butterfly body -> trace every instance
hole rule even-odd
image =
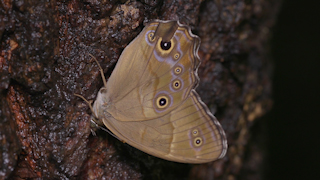
[[[197,71],[200,61],[198,54],[200,39],[191,33],[190,29],[176,21],[165,21],[155,20],[148,25],[144,29],[124,50],[119,59],[117,64],[108,81],[105,87],[101,88],[95,101],[93,107],[94,113],[112,133],[125,142],[147,153],[167,160],[185,163],[200,163],[209,162],[223,157],[226,153],[227,145],[225,134],[220,124],[201,100],[195,89],[199,81]]]

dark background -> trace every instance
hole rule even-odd
[[[273,110],[265,116],[267,129],[268,151],[266,161],[265,179],[320,179],[320,93],[320,27],[320,10],[319,1],[302,0],[286,0],[281,8],[276,25],[273,31],[274,35],[272,42],[272,55],[274,59],[275,68],[274,75],[274,103]]]

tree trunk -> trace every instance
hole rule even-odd
[[[27,179],[31,178],[48,179],[209,179],[260,179],[260,168],[264,155],[252,138],[252,128],[258,118],[267,112],[272,107],[271,90],[272,64],[269,55],[269,39],[281,1],[274,0],[238,0],[185,1],[181,0],[151,1],[94,1],[90,0],[78,1],[10,1],[1,0],[0,29],[1,41],[0,68],[0,128],[1,152],[0,179]],[[96,136],[92,135],[90,129],[91,112],[87,104],[73,94],[79,94],[94,102],[98,91],[103,85],[97,65],[90,58],[89,53],[97,59],[104,70],[105,76],[109,77],[123,49],[142,29],[152,19],[170,20],[174,19],[190,26],[193,32],[201,38],[199,53],[202,62],[198,71],[201,80],[197,90],[203,100],[221,123],[227,135],[229,148],[227,154],[224,158],[211,163],[196,165],[190,165],[170,162],[153,157],[117,140],[101,130],[96,131]]]

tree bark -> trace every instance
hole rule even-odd
[[[252,128],[258,118],[267,112],[272,107],[271,90],[272,63],[269,54],[269,40],[281,1],[274,0],[260,0],[250,1],[246,0],[206,1],[185,0],[147,1],[117,1],[111,0],[102,2],[89,0],[79,1],[12,1],[0,0],[0,32],[1,38],[0,53],[0,132],[1,152],[0,179],[27,179],[31,178],[48,179],[184,179],[260,179],[260,168],[264,155],[255,143],[251,143]],[[97,65],[91,61],[89,54],[93,54],[97,59],[104,70],[105,76],[109,77],[123,49],[142,29],[151,19],[177,20],[192,27],[193,33],[198,34],[202,41],[199,53],[202,62],[198,72],[201,80],[197,91],[213,113],[221,123],[227,134],[229,147],[226,157],[215,162],[198,165],[181,164],[158,159],[120,142],[102,131],[97,131],[95,137],[90,130],[90,110],[86,103],[74,95],[74,92],[94,101],[98,91],[103,85]]]

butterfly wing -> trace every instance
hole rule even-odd
[[[110,108],[109,111],[114,118],[120,121],[137,121],[156,118],[160,115],[164,115],[177,107],[184,101],[190,92],[198,83],[197,69],[200,61],[197,56],[197,52],[199,45],[199,38],[191,33],[188,28],[181,25],[175,29],[163,28],[164,23],[154,22],[145,28],[136,39],[131,42],[124,50],[107,84],[108,96]],[[162,39],[169,39],[163,35],[172,34],[171,30],[175,34],[170,37],[170,46],[167,50],[162,49]],[[159,105],[161,99],[166,101],[164,106]],[[178,25],[176,21],[171,21],[172,26]]]
[[[197,71],[200,61],[197,53],[200,41],[198,37],[192,34],[189,28],[180,24],[175,21],[154,21],[141,32],[139,36],[128,45],[123,52],[111,76],[108,81],[106,88],[102,88],[99,93],[94,105],[95,113],[114,134],[129,144],[145,152],[168,160],[191,163],[199,163],[211,161],[224,156],[226,149],[226,138],[224,132],[219,123],[210,112],[205,104],[203,103],[194,89],[198,83]]]
[[[210,112],[205,104],[200,99],[197,93],[192,89],[189,95],[182,105],[164,116],[150,120],[133,122],[129,121],[124,122],[116,120],[112,117],[108,119],[102,119],[104,123],[115,135],[129,144],[147,153],[157,157],[172,161],[186,163],[203,163],[212,161],[224,157],[227,149],[227,142],[225,134],[221,126],[214,116]]]

